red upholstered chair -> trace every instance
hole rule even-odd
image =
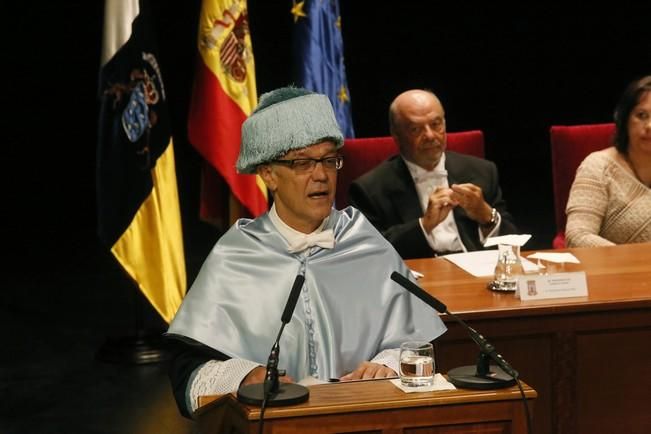
[[[578,167],[585,157],[592,152],[611,146],[615,129],[613,123],[605,123],[603,124],[592,124],[568,126],[552,126],[550,130],[553,187],[554,195],[555,220],[557,232],[553,242],[553,248],[565,248],[564,232],[566,221],[565,209],[571,187]]]
[[[348,206],[348,190],[351,183],[360,176],[367,172],[391,156],[398,153],[398,147],[391,136],[380,137],[347,139],[341,152],[344,157],[344,164],[338,175],[336,199],[336,208],[341,209]],[[478,130],[472,130],[447,134],[447,149],[458,152],[484,158],[484,139],[483,132]]]

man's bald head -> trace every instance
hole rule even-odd
[[[428,170],[432,170],[438,163],[445,149],[446,143],[445,114],[442,104],[435,94],[430,91],[418,89],[412,89],[402,93],[395,98],[389,108],[389,120],[391,133],[399,147],[404,158]]]

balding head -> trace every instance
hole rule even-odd
[[[426,106],[429,104],[435,104],[439,106],[442,113],[443,111],[442,105],[435,94],[430,91],[418,89],[411,89],[399,94],[392,102],[389,108],[389,124],[392,131],[400,121],[404,113],[413,111],[416,108]]]
[[[389,109],[389,120],[391,133],[399,147],[404,158],[428,170],[432,170],[438,163],[445,148],[446,141],[445,120],[445,115],[443,107],[436,95],[429,91],[417,89],[412,89],[402,93],[395,98]]]

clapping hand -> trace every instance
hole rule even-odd
[[[459,205],[458,199],[455,197],[455,193],[453,189],[449,188],[438,187],[433,191],[429,197],[427,208],[421,221],[425,231],[429,233],[439,224],[443,221],[455,206]]]
[[[450,187],[452,191],[451,196],[456,204],[465,210],[469,218],[481,224],[485,224],[491,220],[491,207],[484,199],[482,190],[480,187],[470,183],[463,184],[454,184]]]

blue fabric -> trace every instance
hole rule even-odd
[[[345,137],[354,137],[354,132],[351,111],[350,94],[347,83],[344,60],[343,40],[341,30],[337,23],[340,16],[338,0],[305,0],[303,10],[307,16],[297,18],[295,23],[293,39],[295,80],[297,85],[328,96],[333,106],[337,121]],[[344,92],[346,97],[341,97]]]
[[[397,347],[406,340],[433,340],[445,331],[445,326],[433,310],[390,279],[391,271],[397,271],[406,276],[411,274],[397,253],[357,209],[350,207],[342,211],[333,209],[325,229],[333,229],[336,243],[333,249],[313,248],[306,253],[288,253],[286,240],[277,232],[267,213],[254,220],[241,219],[218,242],[207,259],[168,330],[169,334],[191,338],[232,357],[250,360],[265,366],[272,345],[280,328],[282,312],[296,275],[304,272],[305,283],[291,320],[284,329],[280,344],[279,366],[297,381],[311,375],[323,380],[340,377],[354,370],[360,362],[371,359],[383,350]]]

